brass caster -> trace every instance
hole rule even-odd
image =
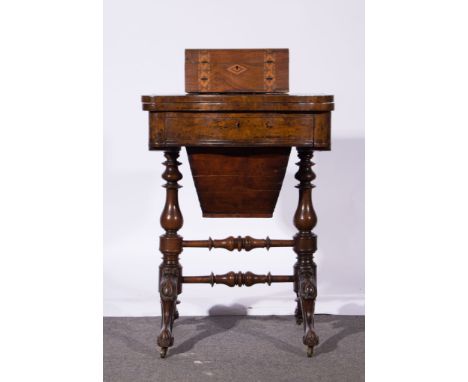
[[[167,353],[168,348],[166,347],[162,347],[160,351],[160,358],[165,358]]]
[[[313,347],[309,346],[307,348],[307,357],[310,357],[308,358],[312,357],[313,353]]]

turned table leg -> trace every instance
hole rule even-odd
[[[161,348],[161,356],[163,359],[166,355],[168,347],[172,346],[174,341],[172,333],[173,322],[178,316],[178,312],[176,306],[178,302],[177,297],[182,291],[182,268],[179,262],[179,255],[182,251],[182,237],[176,232],[183,226],[183,217],[178,204],[178,190],[181,186],[177,183],[183,177],[178,168],[181,163],[177,161],[179,154],[180,148],[167,149],[164,153],[166,160],[163,164],[167,167],[162,176],[166,183],[164,186],[166,189],[166,202],[160,219],[161,225],[166,232],[160,238],[160,250],[163,256],[159,271],[159,289],[161,301],[161,329],[157,341],[158,344]]]
[[[294,250],[297,255],[297,261],[294,267],[294,274],[295,276],[294,287],[298,300],[298,307],[296,311],[296,320],[299,324],[303,320],[304,331],[303,342],[307,347],[307,356],[312,356],[314,347],[320,342],[314,328],[314,317],[315,301],[317,293],[316,282],[316,266],[313,260],[313,255],[316,250],[316,236],[311,231],[316,226],[317,219],[312,202],[312,188],[314,187],[311,182],[315,177],[312,167],[311,159],[313,155],[312,149],[308,148],[298,148],[299,165],[299,169],[295,176],[300,183],[296,186],[299,190],[299,200],[297,209],[294,216],[294,225],[298,229],[298,233],[294,237]]]

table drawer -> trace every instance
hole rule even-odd
[[[231,145],[254,146],[283,146],[314,145],[314,134],[315,118],[314,114],[258,113],[183,113],[165,112],[163,113],[152,113],[150,135],[150,147],[157,148],[164,145],[195,146],[205,145],[210,146],[226,146]]]

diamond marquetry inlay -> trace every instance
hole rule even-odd
[[[237,64],[233,65],[226,69],[232,73],[237,75],[242,73],[248,69],[242,65]]]

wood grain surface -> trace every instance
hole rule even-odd
[[[221,93],[251,92],[268,93],[272,92],[281,93],[289,92],[289,49],[186,49],[185,54],[185,92],[190,93],[204,93],[208,92]]]

